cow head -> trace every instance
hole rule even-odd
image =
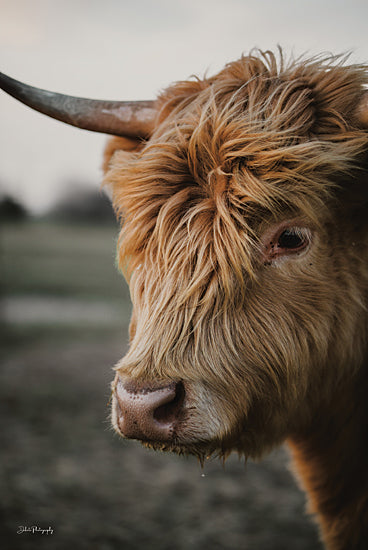
[[[358,363],[364,337],[358,323],[362,308],[362,286],[344,266],[353,261],[359,273],[359,253],[353,244],[361,230],[361,205],[354,204],[354,188],[362,188],[360,180],[368,144],[367,121],[366,68],[358,66],[344,66],[334,60],[316,60],[285,63],[269,52],[240,58],[211,79],[180,82],[163,92],[155,103],[133,104],[96,104],[81,117],[64,113],[65,100],[50,109],[47,97],[20,93],[12,80],[7,90],[36,109],[77,126],[122,136],[111,140],[105,152],[105,184],[111,187],[114,207],[122,224],[118,248],[119,263],[129,282],[133,306],[129,352],[118,362],[113,389],[112,419],[115,429],[124,437],[139,439],[152,447],[204,457],[214,452],[225,456],[231,449],[255,457],[301,428],[318,401],[323,400],[346,368]]]

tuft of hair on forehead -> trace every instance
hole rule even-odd
[[[254,260],[257,245],[257,226],[264,218],[279,219],[291,214],[305,217],[316,224],[320,223],[328,199],[336,183],[336,175],[349,173],[359,162],[368,144],[368,133],[357,126],[353,113],[368,81],[368,67],[361,65],[347,65],[347,57],[320,57],[285,60],[282,53],[262,52],[256,50],[229,64],[214,77],[177,82],[162,92],[158,99],[159,114],[157,126],[149,141],[127,151],[115,141],[105,182],[112,187],[114,206],[123,223],[119,244],[120,265],[129,272],[144,264],[154,271],[180,281],[203,298],[203,287],[209,287],[214,275],[224,294],[229,295],[235,278],[238,292],[245,280],[255,275]]]
[[[189,167],[194,176],[207,178],[215,166],[229,172],[240,163],[245,166],[253,173],[267,179],[276,179],[275,167],[290,168],[295,172],[311,172],[312,168],[325,168],[324,172],[332,173],[345,168],[350,159],[360,153],[365,144],[366,133],[354,126],[354,112],[365,85],[368,85],[368,67],[363,65],[344,65],[347,56],[335,56],[285,61],[281,51],[278,58],[271,52],[256,51],[229,64],[217,75],[209,79],[175,83],[160,95],[161,117],[167,123],[158,126],[158,138],[175,127],[185,141],[189,140],[188,151]]]

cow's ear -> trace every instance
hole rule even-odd
[[[137,152],[143,148],[146,142],[140,139],[120,137],[114,137],[109,139],[106,145],[104,152],[103,163],[102,167],[105,174],[108,170],[110,166],[112,157],[116,151],[122,150],[128,152]]]

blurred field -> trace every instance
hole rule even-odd
[[[305,501],[287,468],[288,458],[284,449],[275,452],[260,464],[244,464],[235,457],[230,458],[224,468],[217,462],[209,462],[202,471],[196,460],[147,451],[137,443],[121,441],[111,430],[108,419],[109,384],[113,377],[112,368],[126,348],[130,306],[128,292],[122,277],[114,267],[116,228],[107,226],[95,227],[34,222],[25,222],[18,225],[7,224],[1,228],[2,306],[2,357],[0,375],[0,425],[1,470],[0,474],[1,548],[8,550],[38,549],[159,550],[316,550],[320,549],[316,528],[304,511]],[[19,526],[53,528],[53,535],[17,533]]]

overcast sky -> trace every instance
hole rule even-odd
[[[336,53],[351,51],[353,62],[368,62],[368,42],[367,38],[368,0],[62,0],[0,0],[0,70],[18,79],[39,87],[80,96],[108,99],[150,99],[171,82],[194,74],[215,73],[227,62],[235,59],[255,46],[265,49],[275,49],[278,43],[288,52],[313,54],[325,51]],[[0,185],[4,191],[22,199],[33,212],[42,212],[62,196],[68,182],[75,181],[98,188],[101,178],[101,152],[107,137],[69,127],[32,111],[0,91]]]

